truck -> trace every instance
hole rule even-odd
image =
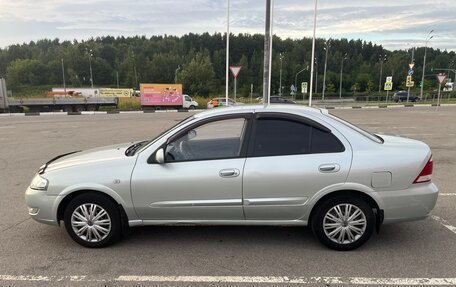
[[[118,98],[109,98],[95,97],[91,98],[79,97],[61,97],[39,98],[16,98],[8,97],[4,78],[0,78],[0,112],[24,112],[25,108],[27,108],[29,112],[52,111],[61,110],[67,112],[94,111],[98,110],[102,106],[113,106],[117,107],[118,103]]]
[[[198,103],[189,96],[182,93],[182,84],[144,84],[140,84],[140,88],[141,106],[143,110],[150,110],[173,109],[194,109],[198,107]]]

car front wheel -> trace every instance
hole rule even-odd
[[[111,200],[100,194],[83,194],[70,201],[64,212],[64,221],[66,230],[72,239],[84,247],[95,248],[105,247],[113,243],[119,239],[121,234],[120,214],[117,206]]]
[[[317,238],[325,245],[334,250],[345,251],[356,249],[365,243],[373,233],[375,225],[375,217],[372,209],[364,200],[351,196],[330,198],[317,208],[315,215],[312,219],[312,229]]]

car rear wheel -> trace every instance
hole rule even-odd
[[[317,238],[325,245],[334,250],[345,251],[356,249],[365,243],[373,233],[375,225],[375,217],[372,209],[364,200],[351,196],[330,198],[317,208],[315,215],[312,219],[312,229]]]
[[[121,234],[121,223],[119,209],[114,203],[103,195],[95,194],[84,194],[73,198],[66,208],[64,214],[64,221],[66,230],[72,239],[84,247],[95,248],[105,247],[113,243],[119,239]]]

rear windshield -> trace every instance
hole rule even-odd
[[[338,117],[331,114],[328,114],[329,117],[343,124],[348,127],[364,136],[377,143],[378,143],[382,144],[384,141],[381,137],[375,134],[370,133]]]

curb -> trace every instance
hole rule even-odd
[[[192,113],[205,111],[202,109],[187,110],[185,109],[180,109],[178,110],[150,110],[128,111],[92,111],[70,112],[40,112],[18,113],[0,113],[0,117],[19,116],[44,116],[67,115],[95,115],[118,114],[137,114],[160,113],[175,113],[188,112]],[[455,106],[456,108],[456,104],[430,104],[416,105],[412,104],[396,105],[390,105],[382,104],[384,105],[366,106],[344,106],[340,107],[334,106],[314,106],[317,108],[321,108],[329,110],[340,109],[370,109],[403,108],[410,108],[431,107],[435,107],[442,106],[440,107]]]

